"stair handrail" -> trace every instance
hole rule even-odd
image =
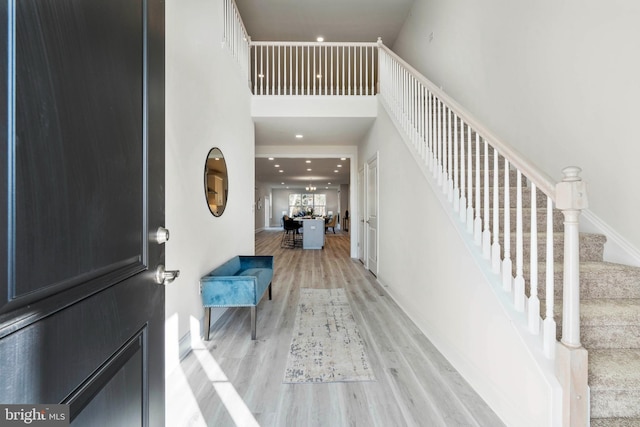
[[[378,39],[378,44],[381,50],[391,57],[411,73],[439,99],[451,107],[462,120],[473,128],[479,133],[486,136],[492,143],[504,156],[509,158],[512,165],[516,167],[536,183],[536,186],[555,201],[555,191],[556,181],[550,176],[539,168],[513,147],[505,142],[487,128],[467,110],[434,83],[428,79],[384,44],[381,39]]]

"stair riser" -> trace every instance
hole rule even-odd
[[[596,326],[581,326],[581,341],[583,346],[588,349],[603,349],[626,348],[640,348],[640,325],[636,324],[619,325],[613,324],[603,324]]]
[[[547,224],[546,225],[547,217],[546,208],[539,208],[536,210],[537,222],[536,220],[538,232],[546,232]],[[564,231],[564,217],[561,211],[554,210],[552,215],[553,219],[553,232],[560,232]],[[524,230],[530,231],[531,217],[532,213],[530,208],[523,208],[523,213],[522,218]],[[516,222],[516,209],[512,207],[510,218],[510,231],[515,232],[517,223]],[[503,233],[504,229],[504,217],[503,215],[504,209],[500,209],[499,214],[500,232]],[[490,217],[493,221],[493,209],[490,209]],[[542,236],[538,238],[544,238],[544,234]]]
[[[613,316],[606,320],[599,320],[597,325],[593,325],[593,319],[585,319],[581,316],[580,340],[583,347],[587,349],[631,349],[640,348],[640,325],[629,321],[629,319],[619,318]],[[556,323],[556,339],[560,340],[562,336],[562,326],[563,322],[562,311],[562,301],[559,299],[554,302],[554,319]],[[540,300],[540,318],[546,318],[546,304],[544,300]],[[544,294],[540,292],[539,297],[544,298]]]
[[[638,277],[631,273],[619,272],[609,273],[605,272],[601,273],[597,271],[583,271],[581,268],[580,277],[580,299],[616,299],[627,298],[640,299],[640,284]],[[556,264],[554,268],[554,294],[556,298],[561,298],[563,290],[563,274],[562,267]],[[539,295],[545,295],[546,289],[546,268],[544,263],[540,263],[538,269],[538,291]],[[528,263],[525,263],[525,267],[524,276],[527,283],[529,283]]]
[[[509,173],[510,186],[515,186],[517,178],[517,172],[511,169]],[[498,171],[498,184],[501,188],[504,184],[504,180],[505,172],[503,168]],[[489,169],[489,184],[492,189],[494,184],[493,180],[495,173],[494,169]],[[481,188],[484,184],[484,169],[480,169],[480,176]],[[475,188],[476,173],[475,174],[475,168],[472,174],[472,187]],[[465,188],[468,181],[468,171],[465,167]],[[458,179],[460,183],[462,178],[460,171],[458,171]],[[525,181],[523,178],[523,186]],[[453,173],[452,178],[453,180]]]
[[[531,191],[527,188],[522,188],[522,207],[531,207]],[[537,190],[536,195],[536,207],[541,208],[546,208],[547,204],[547,196],[543,193]],[[515,208],[516,206],[517,187],[510,187],[509,195],[510,199],[510,208]],[[501,186],[498,193],[498,196],[501,207],[504,202],[504,190]],[[484,210],[484,187],[481,185],[480,194],[481,206]],[[489,205],[493,206],[493,187],[491,186],[489,190]],[[475,206],[476,197],[475,190],[475,185],[472,188],[472,205]],[[468,188],[466,188],[465,197],[468,197]]]
[[[594,261],[598,262],[603,260],[604,246],[605,241],[599,235],[580,234],[579,255],[581,261]],[[555,262],[562,262],[564,258],[564,235],[555,233],[553,243],[553,257]],[[537,243],[538,261],[544,261],[546,258],[546,240],[539,239]],[[530,240],[526,234],[523,238],[523,259],[525,263],[529,263],[530,257]],[[510,254],[511,259],[515,264],[516,250],[516,236],[512,234],[510,241],[511,241]]]
[[[597,390],[591,389],[591,417],[596,418],[609,418],[624,417],[631,418],[640,417],[640,405],[637,403],[640,402],[640,390]]]

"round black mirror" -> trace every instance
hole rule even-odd
[[[220,148],[214,147],[209,152],[206,159],[204,174],[204,182],[206,201],[209,209],[212,214],[217,217],[221,215],[224,211],[226,206],[228,193],[228,179],[226,163]]]

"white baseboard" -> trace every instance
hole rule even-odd
[[[592,233],[597,233],[605,235],[607,239],[604,250],[604,259],[605,261],[640,267],[640,251],[631,244],[624,238],[607,224],[594,214],[589,209],[582,211],[580,225],[581,231]]]

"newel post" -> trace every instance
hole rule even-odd
[[[562,211],[564,218],[563,304],[562,309],[562,337],[557,346],[556,359],[556,374],[563,388],[563,425],[572,426],[589,426],[588,363],[588,353],[582,346],[580,340],[580,327],[579,218],[581,211],[588,207],[586,186],[579,175],[582,170],[578,167],[572,166],[563,169],[564,179],[556,185],[556,207]]]

